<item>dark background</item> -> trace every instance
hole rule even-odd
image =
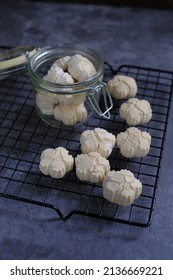
[[[135,65],[173,71],[173,18],[172,1],[67,1],[53,1],[1,0],[0,15],[0,44],[5,46],[16,46],[28,44],[41,47],[56,43],[79,43],[84,44],[96,50],[102,57],[116,68],[123,64]],[[54,211],[20,202],[7,199],[0,198],[0,259],[115,259],[152,259],[173,259],[173,170],[172,166],[173,110],[172,103],[170,112],[159,178],[157,195],[152,223],[150,227],[144,228],[115,223],[77,215],[72,217],[67,221],[60,220]],[[13,89],[9,94],[13,99]],[[0,94],[5,95],[1,87]],[[97,5],[103,3],[107,5]]]
[[[76,1],[70,0],[66,0],[62,1],[56,0],[39,0],[41,2],[46,2],[65,3],[71,3],[96,4],[106,5],[123,6],[149,7],[162,8],[173,8],[173,1],[171,0],[153,0],[155,1],[147,0],[141,0],[143,1],[137,0],[108,0],[104,1],[104,0],[99,1],[95,0],[91,1],[92,0],[81,0],[83,1],[77,0]],[[37,2],[38,0],[27,0],[30,1]]]

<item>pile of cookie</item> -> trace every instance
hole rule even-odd
[[[102,184],[103,188],[103,197],[111,202],[121,205],[126,206],[130,205],[139,197],[142,192],[142,184],[139,179],[137,179],[131,171],[124,169],[118,171],[112,170],[108,159],[112,152],[112,151],[116,144],[122,155],[127,158],[139,157],[143,157],[147,155],[150,149],[151,141],[151,136],[148,132],[139,130],[136,126],[137,125],[149,122],[152,117],[152,110],[150,104],[147,100],[140,100],[135,97],[137,90],[137,84],[134,78],[123,75],[116,75],[107,84],[109,91],[113,98],[118,99],[129,99],[121,105],[119,110],[119,114],[122,119],[124,119],[129,126],[127,130],[116,135],[116,136],[104,129],[99,127],[92,130],[87,130],[82,133],[80,137],[80,144],[82,153],[73,158],[65,148],[61,147],[54,149],[47,149],[42,152],[41,159],[39,167],[41,172],[54,178],[61,178],[68,172],[72,170],[75,164],[76,175],[80,181],[87,181],[94,184]]]

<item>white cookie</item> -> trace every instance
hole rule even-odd
[[[68,72],[64,72],[63,69],[57,66],[55,67],[51,67],[51,68],[48,72],[43,78],[44,79],[50,82],[59,84],[66,85],[73,84],[74,82],[74,80]]]
[[[124,99],[128,98],[133,97],[136,95],[137,91],[137,85],[135,79],[131,77],[123,75],[115,75],[112,79],[108,81],[108,89],[111,95],[116,99]]]
[[[147,155],[150,149],[151,139],[151,135],[147,132],[143,132],[138,129],[139,128],[134,127],[130,127],[124,132],[119,133],[117,136],[117,146],[119,147],[120,151],[123,156],[128,158],[137,157],[143,157]]]
[[[66,125],[74,125],[79,122],[83,122],[86,119],[87,115],[87,111],[83,103],[77,106],[73,105],[74,104],[68,105],[64,105],[60,104],[55,106],[54,111],[54,118],[59,121],[61,121]]]
[[[99,153],[95,152],[89,152],[91,153],[77,155],[76,159],[75,157],[76,173],[77,177],[82,181],[87,181],[93,183],[98,183],[102,182],[105,176],[110,169],[110,165],[108,160],[100,155]]]
[[[88,79],[96,74],[96,70],[94,66],[90,60],[89,60],[85,57],[81,55],[77,54],[73,56],[68,60],[68,71],[73,78],[74,79],[78,82],[81,82]]]
[[[142,184],[139,180],[135,178],[133,173],[125,169],[124,170],[116,171],[109,171],[103,181],[103,197],[109,201],[115,203],[119,205],[126,206],[131,205],[134,201],[136,199],[139,197],[142,191]]]
[[[152,116],[152,110],[150,104],[147,100],[140,100],[136,98],[130,98],[129,100],[121,105],[119,110],[120,116],[123,119],[125,119],[127,124],[133,126],[149,122],[151,120]]]
[[[36,104],[39,109],[42,113],[42,114],[47,115],[53,115],[54,111],[55,96],[56,98],[55,94],[53,94],[45,92],[37,92],[35,98]]]
[[[74,162],[74,159],[65,148],[61,147],[59,147],[54,149],[50,148],[47,149],[42,152],[39,167],[40,171],[45,175],[49,175],[53,178],[61,178],[68,172],[72,170]]]
[[[82,153],[87,153],[95,151],[99,153],[100,153],[100,155],[106,158],[111,154],[112,150],[115,145],[116,140],[115,136],[111,133],[108,132],[104,129],[100,128],[96,128],[93,130],[87,130],[82,133],[80,139],[80,141]]]

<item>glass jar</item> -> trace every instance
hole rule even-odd
[[[52,126],[56,127],[69,126],[73,125],[74,126],[84,122],[96,112],[101,117],[110,118],[110,110],[113,106],[111,97],[103,80],[104,70],[104,62],[100,55],[88,47],[76,44],[66,44],[62,45],[58,45],[50,46],[37,50],[35,54],[31,57],[28,57],[28,61],[29,77],[35,92],[35,106],[37,113],[41,119]],[[94,66],[96,70],[96,74],[90,78],[84,81],[66,85],[55,83],[45,80],[44,77],[54,62],[58,59],[67,56],[72,56],[76,54],[82,55],[87,58]],[[101,95],[104,102],[104,109],[101,109],[100,104],[100,99]]]

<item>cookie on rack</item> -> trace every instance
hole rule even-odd
[[[151,140],[151,136],[148,132],[142,131],[135,127],[130,127],[124,132],[122,132],[117,135],[117,145],[119,148],[122,155],[127,158],[139,157],[143,157],[147,155],[150,149]]]
[[[108,160],[100,155],[98,152],[89,152],[91,153],[77,155],[76,159],[75,157],[76,173],[77,177],[82,181],[87,181],[93,183],[97,183],[95,184],[102,182],[107,173],[110,169],[110,165]]]
[[[142,189],[142,184],[140,180],[136,179],[134,175],[131,171],[124,169],[123,169],[119,171],[109,171],[105,177],[103,181],[103,197],[109,201],[118,204],[118,205],[127,206],[131,205],[134,201],[136,199],[141,195]]]
[[[116,139],[114,135],[104,129],[100,128],[96,128],[92,130],[87,130],[82,133],[80,139],[81,149],[84,154],[91,152],[95,152],[93,151],[100,153],[100,155],[106,158],[110,155],[115,145],[116,141]]]
[[[132,77],[124,75],[115,75],[112,79],[108,81],[108,89],[111,95],[116,99],[125,99],[130,98],[135,96],[137,92],[137,85],[136,80]]]
[[[48,175],[52,177],[53,178],[62,178],[68,172],[72,170],[74,163],[74,158],[70,155],[69,154],[68,150],[63,147],[59,147],[54,149],[53,148],[49,148],[44,150],[41,155],[41,158],[39,166],[40,171],[45,175]]]
[[[137,98],[130,98],[124,103],[120,106],[119,113],[121,118],[125,120],[127,124],[133,126],[141,124],[147,123],[151,120],[152,116],[152,111],[150,103],[147,100],[143,99],[141,100]]]

